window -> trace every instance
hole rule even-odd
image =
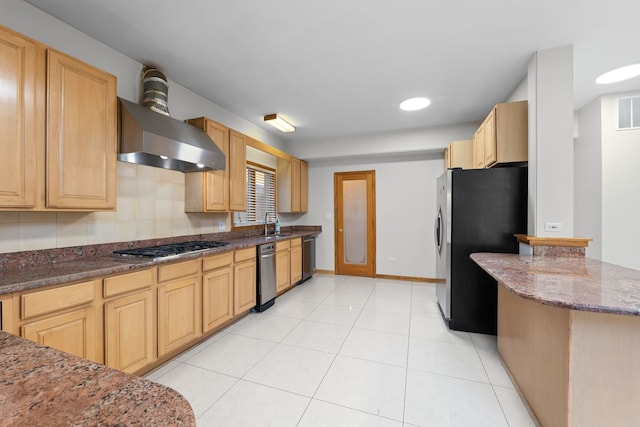
[[[246,190],[247,204],[247,210],[244,212],[234,212],[234,226],[240,226],[259,225],[264,224],[265,214],[268,214],[268,223],[274,223],[276,218],[275,181],[275,172],[269,168],[254,164],[248,164],[246,168],[246,178],[247,186]]]
[[[640,95],[635,97],[626,97],[618,99],[618,124],[617,129],[631,129],[640,128]]]

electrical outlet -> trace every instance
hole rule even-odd
[[[396,263],[396,258],[394,257],[389,257],[388,260],[391,263]]]
[[[224,231],[226,228],[226,223],[224,221],[220,221],[218,227],[219,227],[219,231]]]
[[[562,223],[556,223],[546,222],[544,225],[544,227],[545,231],[550,232],[558,232],[562,231]]]

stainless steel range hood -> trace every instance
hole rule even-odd
[[[185,172],[196,172],[225,169],[225,155],[205,132],[195,127],[167,116],[154,112],[147,108],[118,97],[120,116],[119,147],[118,160],[133,163],[140,164]]]

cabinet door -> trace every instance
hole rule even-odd
[[[201,334],[201,316],[198,280],[197,275],[158,286],[158,357],[187,344]]]
[[[210,331],[223,324],[233,318],[233,274],[232,267],[229,266],[206,273],[203,277],[203,328],[204,332]]]
[[[485,167],[484,162],[484,132],[482,124],[476,132],[473,137],[473,167],[477,169],[481,169]]]
[[[301,161],[298,159],[292,157],[291,162],[291,171],[292,175],[291,184],[291,212],[300,212],[300,183]]]
[[[484,164],[486,168],[496,163],[497,159],[497,150],[495,126],[495,108],[487,117],[482,125],[483,129],[484,137]]]
[[[116,77],[66,55],[50,49],[47,56],[47,116],[46,135],[47,147],[46,204],[47,208],[97,210],[108,210],[116,208]]]
[[[308,166],[307,162],[301,160],[300,163],[300,212],[308,212]]]
[[[44,127],[44,98],[39,98],[43,95],[44,85],[44,48],[14,32],[0,28],[0,78],[1,82],[0,95],[0,157],[0,207],[19,208],[31,208],[35,206],[37,189],[36,162],[37,145],[44,142],[42,131]]]
[[[255,260],[238,263],[234,267],[234,315],[238,315],[248,311],[256,305],[256,264]]]
[[[230,167],[229,144],[229,129],[213,121],[206,120],[206,132],[226,156],[225,170],[221,170],[211,171],[206,173],[205,197],[205,211],[229,211],[229,173]]]
[[[276,288],[277,294],[289,288],[291,283],[290,280],[290,253],[289,248],[275,253],[275,257],[276,279]]]
[[[130,373],[135,372],[154,361],[153,340],[154,332],[153,325],[152,290],[146,290],[105,303],[105,361],[107,366]]]
[[[230,182],[229,189],[230,193],[229,198],[229,209],[232,211],[246,211],[246,136],[232,130],[230,132],[229,157],[229,178]]]
[[[90,307],[50,317],[37,321],[26,324],[21,327],[21,335],[25,338],[41,344],[87,359],[98,362],[96,348],[96,338],[97,334],[95,320],[95,308]]]
[[[0,296],[0,330],[9,333],[14,334],[13,321],[14,312],[13,311],[13,294],[4,294]]]
[[[302,278],[302,246],[293,246],[291,249],[291,254],[290,258],[291,264],[291,285],[297,284]]]

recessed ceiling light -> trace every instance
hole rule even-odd
[[[640,64],[634,64],[625,66],[615,69],[603,74],[596,79],[596,83],[601,84],[607,84],[614,83],[630,79],[640,75]]]
[[[407,111],[414,111],[423,109],[430,105],[431,102],[430,99],[423,97],[418,97],[414,98],[411,98],[404,101],[400,104],[400,109]]]

